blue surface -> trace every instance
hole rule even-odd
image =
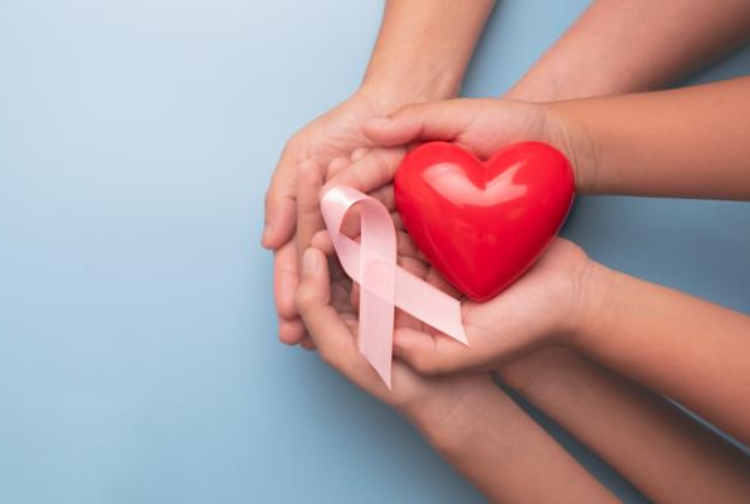
[[[0,0],[0,503],[67,503],[412,502],[479,502],[483,500],[396,415],[354,388],[310,354],[277,344],[271,292],[271,256],[258,247],[264,190],[282,145],[296,128],[345,97],[359,83],[379,21],[380,3],[337,0],[318,2],[215,0]],[[684,202],[619,198],[584,198],[566,231],[604,263],[749,312],[750,205],[737,203]],[[585,6],[585,1],[556,2],[505,0],[495,14],[465,86],[468,95],[498,94],[507,88]],[[629,502],[641,501],[635,492],[570,440],[565,441],[591,469]],[[744,50],[703,75],[704,80],[749,72],[750,51]]]

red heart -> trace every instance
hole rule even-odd
[[[559,150],[540,142],[517,143],[501,150],[485,162],[458,146],[443,142],[431,142],[418,147],[405,157],[395,176],[395,197],[397,209],[411,238],[431,263],[448,281],[475,301],[484,301],[494,297],[524,273],[541,254],[559,230],[571,206],[574,194],[574,177],[568,160]]]

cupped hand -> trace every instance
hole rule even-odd
[[[563,152],[569,159],[573,168],[577,187],[584,187],[593,176],[593,170],[595,154],[584,131],[574,123],[543,105],[510,100],[488,99],[457,99],[437,102],[431,102],[406,106],[389,115],[372,119],[364,123],[363,132],[375,147],[349,167],[328,181],[328,185],[349,185],[363,192],[368,192],[391,182],[400,163],[408,150],[417,143],[436,140],[452,142],[465,148],[480,157],[488,158],[498,150],[513,143],[532,140],[546,142]]]
[[[361,388],[406,416],[434,444],[456,443],[460,434],[468,431],[466,424],[475,421],[474,409],[481,409],[492,403],[498,393],[489,373],[428,377],[423,376],[397,359],[392,367],[392,388],[388,389],[374,369],[359,352],[356,343],[358,327],[358,287],[346,277],[336,259],[327,232],[321,230],[310,239],[314,245],[304,251],[302,264],[301,281],[295,296],[296,307],[321,358]],[[430,278],[431,271],[403,231],[398,229],[398,258],[401,266],[439,287],[450,289],[439,277]],[[319,201],[318,195],[324,171],[309,163],[300,173],[299,193],[299,207],[312,214]],[[397,310],[395,325],[400,328],[420,329],[421,323],[405,313]],[[393,206],[392,188],[386,187],[372,194],[392,210]],[[353,216],[345,221],[346,233],[356,238],[358,231],[356,211]],[[345,161],[334,161],[331,170],[342,169]],[[310,224],[303,219],[300,223],[304,226]],[[454,411],[460,405],[461,413]]]
[[[301,343],[308,348],[312,345],[299,319],[293,301],[298,282],[298,248],[293,239],[297,225],[297,182],[300,166],[310,162],[326,165],[332,160],[342,156],[349,157],[359,149],[371,145],[371,141],[363,133],[362,126],[368,119],[390,112],[394,106],[381,95],[362,90],[349,99],[301,129],[286,144],[274,173],[266,195],[265,225],[262,240],[264,246],[275,251],[274,270],[275,301],[279,317],[279,337],[284,343],[291,344]],[[305,242],[304,237],[297,237],[298,244]]]
[[[568,240],[556,238],[536,264],[517,281],[493,299],[483,303],[476,303],[464,298],[462,304],[462,318],[469,344],[465,346],[425,325],[420,328],[397,328],[394,337],[394,353],[421,373],[428,375],[466,371],[486,371],[495,369],[543,347],[571,344],[594,315],[598,305],[591,282],[599,266],[587,257],[583,250]]]
[[[397,354],[423,373],[435,373],[472,369],[492,369],[534,349],[563,341],[564,337],[574,335],[594,303],[588,294],[590,273],[600,268],[576,245],[564,239],[556,239],[537,263],[525,276],[496,298],[482,305],[464,300],[464,320],[471,343],[468,348],[436,333],[426,326],[398,329],[395,342]],[[352,186],[364,192],[381,191],[390,184],[403,157],[413,143],[429,140],[453,141],[485,158],[514,141],[541,140],[556,146],[570,157],[575,167],[581,158],[590,156],[585,139],[577,130],[539,105],[503,100],[454,100],[405,107],[388,117],[369,121],[364,132],[378,145],[349,166],[330,177],[326,188],[340,184]],[[401,254],[400,261],[419,261],[418,267],[430,281],[446,288],[446,283],[421,256],[405,257]],[[400,249],[409,239],[405,236],[399,239]]]

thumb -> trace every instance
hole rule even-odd
[[[456,99],[452,100],[423,103],[408,105],[386,117],[374,118],[366,122],[363,127],[364,134],[376,144],[383,146],[393,146],[406,144],[415,141],[441,140],[448,141],[454,140],[464,132],[470,125],[481,100]]]
[[[434,336],[418,330],[404,327],[396,330],[394,334],[394,354],[421,374],[428,375],[451,373],[471,367],[472,356],[470,348],[444,335],[439,334]]]

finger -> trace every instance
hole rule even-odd
[[[361,232],[361,214],[359,205],[355,205],[349,209],[344,216],[341,222],[340,233],[350,238],[355,239],[359,237]]]
[[[463,297],[463,294],[445,279],[435,268],[430,266],[427,274],[424,279],[429,283],[452,297],[457,298]]]
[[[287,145],[272,176],[270,184],[265,197],[265,221],[263,235],[261,241],[263,246],[269,249],[276,249],[291,239],[295,229],[296,179],[296,163],[291,152],[291,148]]]
[[[372,393],[380,395],[388,392],[376,372],[358,352],[350,326],[331,304],[331,288],[327,262],[323,252],[311,247],[304,253],[302,279],[296,296],[297,308],[322,358],[348,378]]]
[[[340,232],[350,237],[356,237],[359,233],[359,210],[357,205],[345,214],[342,224]],[[351,161],[345,158],[339,157],[329,163],[326,180],[330,181],[351,165]],[[321,195],[326,191],[322,191]]]
[[[331,304],[331,286],[327,260],[322,252],[314,248],[308,248],[303,255],[303,270],[301,282],[295,297],[297,309],[305,324],[311,337],[319,350],[321,357],[335,367],[340,368],[345,364],[346,358],[356,351],[353,336],[345,322]]]
[[[396,171],[405,154],[405,150],[401,148],[393,148],[391,149],[372,149],[357,161],[350,164],[348,168],[339,172],[326,183],[323,189],[323,194],[332,187],[340,185],[350,186],[364,193],[369,193],[392,181]]]
[[[399,266],[400,266],[412,274],[423,280],[425,279],[430,270],[429,266],[425,263],[419,260],[412,257],[406,256],[399,256],[398,261]]]
[[[323,175],[321,166],[314,162],[308,160],[299,164],[297,195],[297,226],[296,239],[297,255],[300,259],[303,253],[310,245],[313,235],[325,227],[320,210],[319,194],[322,183]]]
[[[397,230],[404,230],[405,228],[402,221],[400,214],[396,211],[392,211],[391,214],[392,219]],[[395,208],[395,203],[394,206]]]
[[[451,100],[414,104],[405,106],[389,116],[371,119],[364,124],[363,129],[365,135],[378,145],[389,147],[407,144],[414,141],[440,140],[452,141],[459,137],[471,124],[477,114],[486,103],[482,100],[474,100],[457,99]]]
[[[276,309],[280,317],[284,319],[294,319],[298,317],[294,301],[294,295],[299,283],[297,254],[295,246],[293,242],[289,242],[275,252],[274,257],[274,293]]]
[[[353,162],[355,162],[362,158],[364,155],[368,153],[370,149],[365,147],[362,147],[357,149],[351,154],[350,159]]]
[[[344,170],[351,164],[350,160],[342,157],[339,157],[332,160],[329,164],[326,171],[326,180],[329,180],[334,177],[339,173],[340,173]]]
[[[375,190],[370,192],[370,196],[377,200],[387,208],[389,212],[393,212],[396,206],[395,203],[395,196],[393,186],[392,184],[387,184]]]
[[[334,251],[332,242],[329,234],[327,230],[321,230],[314,234],[311,240],[311,245],[316,248],[322,251],[326,256],[331,255]]]
[[[279,340],[283,343],[291,346],[303,342],[307,334],[307,332],[302,321],[298,318],[292,320],[288,319],[279,319]]]
[[[394,354],[421,374],[430,375],[453,373],[471,366],[473,362],[470,348],[460,342],[441,334],[433,335],[407,327],[399,327],[394,332]]]

